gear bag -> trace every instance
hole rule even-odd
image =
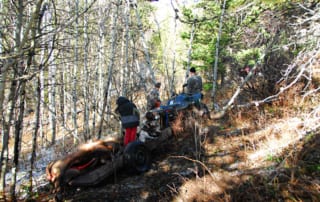
[[[139,117],[136,115],[129,115],[125,116],[122,116],[121,119],[122,127],[125,128],[130,128],[138,126],[140,123]]]
[[[140,122],[140,114],[138,109],[137,108],[133,108],[133,114],[131,115],[122,116],[121,119],[122,127],[125,128],[130,128],[134,127],[139,126]]]

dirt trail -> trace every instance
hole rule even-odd
[[[76,188],[69,188],[65,190],[64,201],[144,201],[257,201],[261,200],[270,201],[307,200],[314,201],[320,198],[320,173],[319,169],[320,155],[320,133],[312,134],[309,142],[304,141],[305,134],[301,136],[301,120],[295,119],[289,119],[267,126],[260,130],[253,130],[249,128],[224,128],[220,125],[210,124],[202,128],[196,135],[187,130],[175,136],[152,152],[152,168],[147,172],[140,175],[130,175],[125,170],[121,170],[111,176],[98,186],[86,188],[82,187]],[[49,194],[49,187],[45,187],[41,193],[38,201],[52,201],[55,195]],[[299,169],[298,163],[308,162],[308,169]],[[296,184],[298,181],[301,185]]]

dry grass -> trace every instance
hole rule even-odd
[[[185,179],[180,188],[175,190],[177,193],[174,201],[320,201],[320,133],[319,129],[320,113],[319,104],[320,100],[319,96],[298,96],[297,92],[301,92],[304,85],[300,84],[291,89],[286,93],[281,95],[278,100],[270,105],[265,105],[247,109],[232,110],[228,115],[228,119],[220,124],[207,138],[203,147],[205,151],[203,164],[211,170],[203,177],[197,177],[193,179]]]

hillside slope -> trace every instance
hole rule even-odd
[[[265,123],[265,127],[256,130],[248,124],[246,128],[231,126],[224,120],[220,122],[212,121],[197,122],[191,118],[188,125],[165,144],[160,146],[153,153],[152,168],[147,172],[140,175],[131,175],[124,170],[118,171],[99,186],[87,188],[82,187],[76,188],[68,188],[65,193],[65,201],[124,201],[316,201],[320,200],[320,172],[319,168],[320,156],[320,129],[309,132],[305,130],[313,122],[318,120],[304,120],[297,117],[288,117],[281,119],[276,119]],[[53,195],[47,192],[41,192],[39,201],[53,200]]]

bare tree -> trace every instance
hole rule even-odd
[[[5,181],[5,176],[7,168],[9,150],[8,146],[12,120],[13,120],[14,116],[14,111],[18,99],[17,90],[17,71],[15,71],[10,77],[12,78],[9,93],[8,105],[10,105],[9,109],[6,114],[2,111],[2,117],[3,139],[3,144],[1,152],[1,190],[3,193],[4,189],[6,180]],[[20,50],[21,42],[22,22],[23,3],[20,0],[17,5],[17,15],[16,19],[17,21],[15,29],[15,47],[14,51],[19,54]],[[15,60],[14,60],[6,65],[14,66],[15,70],[17,69],[18,65]],[[10,66],[4,66],[3,70],[7,71]],[[13,176],[16,171],[16,166],[13,170]],[[19,136],[15,138],[18,140]],[[10,4],[7,6],[11,6]],[[13,178],[13,182],[15,181]],[[11,187],[15,187],[11,185]],[[14,195],[14,191],[10,191],[13,192]]]
[[[22,1],[19,1],[18,6],[18,18],[17,33],[15,38],[19,53],[25,46],[29,47],[28,52],[26,59],[26,64],[25,64],[23,55],[20,55],[20,62],[16,67],[17,76],[18,76],[15,90],[16,97],[13,101],[13,103],[16,103],[18,107],[17,114],[17,119],[15,122],[14,150],[14,154],[12,170],[12,182],[10,186],[11,197],[15,199],[16,192],[15,194],[16,178],[19,161],[19,159],[21,144],[21,137],[23,129],[23,123],[25,107],[26,91],[26,83],[28,80],[28,70],[30,70],[32,62],[34,58],[34,48],[35,44],[33,39],[35,38],[36,29],[38,25],[39,15],[40,11],[43,1],[41,0],[36,3],[29,22],[26,27],[23,34],[23,38],[19,38],[22,31],[23,21],[23,14],[25,7]],[[31,36],[31,40],[28,40],[29,33]]]
[[[102,109],[103,93],[104,72],[103,68],[105,63],[105,43],[107,31],[107,17],[109,17],[111,10],[111,2],[110,2],[106,5],[105,6],[104,1],[99,1],[98,4],[98,12],[100,17],[98,23],[98,31],[97,58],[97,64],[95,68],[94,69],[94,75],[95,81],[93,84],[93,97],[92,126],[92,133],[96,135],[96,128],[98,124],[96,123],[98,118],[101,119],[103,116],[102,112],[101,114]]]
[[[217,84],[217,73],[218,69],[219,51],[219,46],[222,29],[226,4],[226,0],[224,0],[223,3],[220,19],[219,24],[219,28],[216,45],[215,60],[213,71],[213,85],[212,89],[211,98],[212,106],[214,106],[215,101],[214,99],[216,94]]]
[[[185,81],[186,81],[188,77],[188,73],[190,69],[191,60],[192,50],[192,46],[194,38],[196,26],[196,19],[195,19],[192,24],[192,26],[190,34],[189,44],[188,53],[187,68],[185,77]]]
[[[129,35],[130,13],[130,2],[131,1],[127,0],[126,1],[124,12],[124,21],[125,26],[124,37],[124,51],[125,49],[124,57],[125,59],[124,64],[124,68],[121,68],[121,86],[122,92],[120,93],[124,96],[127,96],[127,90],[128,80],[125,78],[128,78],[129,66],[129,45],[130,39]]]
[[[136,0],[134,0],[132,4],[134,6],[132,6],[135,12],[136,18],[138,25],[139,30],[141,37],[142,43],[144,50],[145,57],[147,65],[147,67],[149,70],[149,72],[153,83],[154,85],[156,81],[155,79],[154,72],[152,68],[152,64],[150,56],[148,47],[146,43],[146,42],[142,25],[140,16],[137,8],[138,6],[138,4]]]
[[[7,166],[8,155],[9,129],[7,119],[5,116],[4,110],[6,107],[4,106],[5,102],[5,97],[4,95],[7,84],[6,80],[8,79],[9,75],[9,68],[12,64],[12,62],[8,58],[3,60],[0,64],[0,117],[2,128],[1,126],[2,142],[1,154],[0,163],[0,181],[0,191],[3,192],[5,185],[5,174]],[[5,42],[4,36],[3,35],[5,32],[4,26],[5,27],[4,21],[5,15],[0,15],[0,27],[1,25],[2,29],[0,32],[0,53],[4,52],[4,48],[2,44]],[[7,2],[0,1],[0,12],[2,13],[6,13],[9,11],[5,8],[10,8]]]
[[[112,26],[111,41],[111,52],[109,58],[108,70],[107,75],[107,79],[105,82],[103,91],[104,93],[104,99],[102,109],[102,114],[99,126],[98,139],[99,137],[100,140],[102,131],[104,116],[105,110],[107,106],[109,96],[109,91],[111,86],[112,74],[114,66],[114,62],[116,50],[117,42],[117,25],[119,14],[119,9],[121,1],[122,0],[117,0],[115,4],[114,12],[112,16],[113,18]]]
[[[54,144],[56,140],[56,134],[57,122],[56,117],[57,119],[56,100],[56,88],[57,88],[56,84],[57,70],[57,66],[55,63],[55,59],[53,54],[50,54],[53,48],[55,40],[54,39],[54,35],[52,34],[48,36],[48,46],[47,44],[48,49],[49,69],[49,105],[48,107],[50,116],[51,136],[51,143]],[[52,9],[51,9],[41,15],[45,15],[45,19],[44,20],[48,23],[45,28],[46,29],[44,30],[51,34],[54,28],[52,27],[53,17]],[[47,2],[44,8],[49,5]]]
[[[84,110],[83,119],[84,119],[83,123],[84,139],[87,140],[90,138],[89,119],[89,107],[90,109],[89,102],[89,84],[89,72],[88,61],[89,49],[88,22],[88,13],[84,14],[84,73],[83,71],[84,78],[84,82],[88,85],[84,85],[83,88],[83,94]],[[85,1],[85,7],[89,6],[88,5],[88,1],[86,0]]]
[[[73,85],[72,94],[73,107],[72,112],[73,128],[73,132],[74,142],[76,145],[79,141],[78,133],[77,106],[78,99],[77,94],[77,90],[78,84],[77,80],[78,64],[79,57],[78,52],[79,30],[78,32],[79,22],[78,18],[79,14],[79,0],[76,0],[75,3],[75,15],[77,16],[75,22],[76,23],[75,28],[75,39],[74,54],[75,64],[73,65],[72,78]]]

